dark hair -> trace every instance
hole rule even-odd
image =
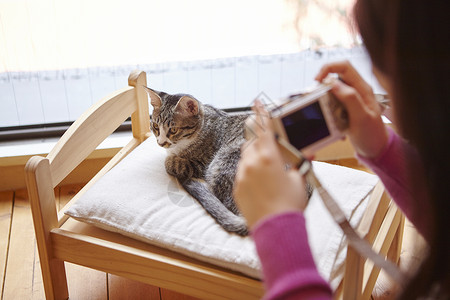
[[[388,78],[391,84],[397,123],[400,133],[417,149],[423,165],[423,173],[419,174],[420,182],[414,182],[415,186],[426,189],[430,203],[432,215],[426,216],[431,230],[431,235],[427,237],[430,247],[429,254],[424,260],[419,270],[404,290],[401,299],[411,299],[432,294],[432,289],[439,288],[441,294],[450,295],[450,225],[449,168],[450,122],[450,33],[448,25],[448,1],[436,0],[358,0],[354,8],[355,20],[375,68]]]

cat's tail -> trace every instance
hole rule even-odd
[[[248,235],[247,225],[244,218],[236,215],[232,212],[212,193],[204,182],[199,181],[190,179],[180,183],[188,193],[197,200],[203,207],[217,222],[220,225],[227,231],[236,233],[242,236]]]

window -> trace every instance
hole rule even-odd
[[[192,94],[201,101],[222,108],[246,106],[262,91],[272,98],[288,95],[312,84],[314,76],[322,64],[328,61],[346,58],[351,60],[367,80],[377,88],[366,53],[349,29],[347,15],[353,0],[266,0],[236,0],[220,1],[198,0],[187,1],[179,0],[131,0],[127,1],[111,0],[33,0],[0,0],[0,127],[11,127],[36,124],[47,124],[73,121],[94,102],[116,89],[126,85],[129,72],[134,69],[147,71],[149,87],[171,93],[180,92]]]

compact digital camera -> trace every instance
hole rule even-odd
[[[306,156],[313,155],[317,150],[344,137],[344,130],[348,128],[348,114],[341,102],[339,102],[331,92],[331,84],[321,84],[309,93],[303,94],[291,95],[284,104],[270,110],[270,115],[273,122],[276,133],[282,138],[286,140]]]
[[[282,100],[281,104],[269,110],[270,117],[275,131],[279,138],[283,139],[300,151],[306,157],[312,156],[316,151],[325,146],[338,140],[343,138],[344,132],[348,127],[348,115],[344,106],[335,97],[331,92],[331,84],[321,84],[309,92],[292,95],[287,98]],[[247,139],[251,137],[248,133]],[[252,131],[250,127],[247,131]],[[251,124],[247,126],[256,126]]]

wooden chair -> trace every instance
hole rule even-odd
[[[398,265],[400,258],[405,218],[401,212],[388,196],[382,184],[378,183],[372,193],[367,208],[357,229],[358,233],[373,245],[373,249]],[[348,246],[345,267],[345,272],[344,277],[335,294],[335,299],[370,299],[371,295],[376,283],[380,270],[370,261],[361,256],[350,246]]]
[[[69,298],[64,265],[65,261],[81,265],[193,296],[208,299],[257,299],[262,297],[263,289],[261,281],[157,247],[68,218],[63,212],[101,177],[150,135],[148,98],[143,87],[146,83],[146,73],[135,71],[129,77],[129,87],[119,90],[98,102],[82,115],[67,131],[46,158],[37,156],[30,158],[26,166],[26,179],[33,217],[45,291],[46,299],[64,299]],[[118,152],[66,206],[58,215],[55,202],[54,188],[131,114],[133,139]],[[403,218],[390,201],[380,184],[372,193],[368,208],[359,227],[359,232],[375,245],[376,249],[387,255],[394,260],[398,259],[402,233]],[[346,262],[347,266],[344,279],[337,292],[337,298],[352,299],[368,299],[375,283],[378,272],[349,248]]]

